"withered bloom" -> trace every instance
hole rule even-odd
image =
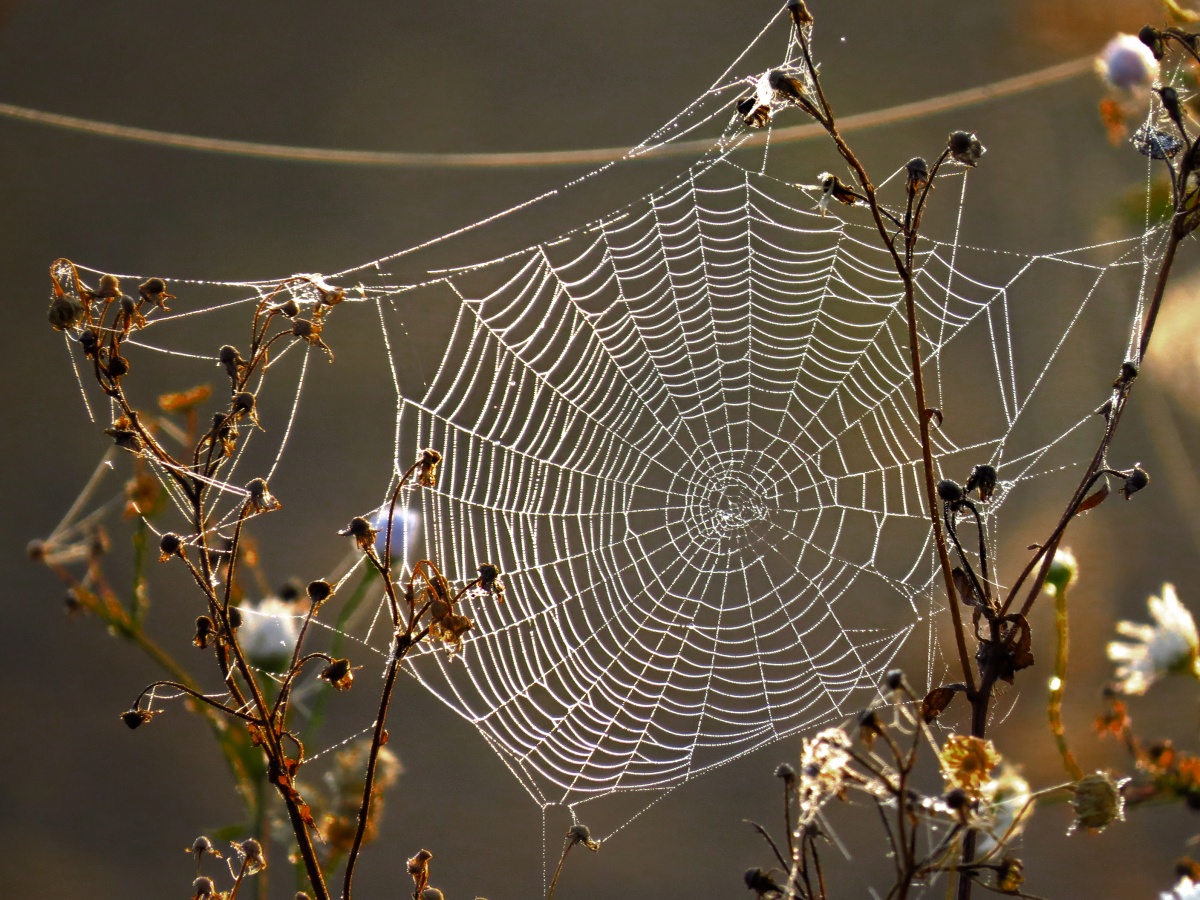
[[[424,487],[436,487],[438,474],[438,468],[442,459],[442,453],[429,447],[419,452],[415,475],[417,484]]]
[[[981,500],[989,501],[997,485],[998,475],[996,470],[992,465],[984,464],[974,466],[965,488],[966,492],[977,491]]]
[[[124,712],[120,715],[120,719],[133,731],[149,721],[162,711],[136,709],[132,709]]]
[[[233,848],[244,861],[246,875],[252,875],[264,870],[267,866],[262,846],[258,840],[251,838],[241,842],[232,842]]]
[[[245,369],[246,364],[236,347],[229,345],[225,345],[220,348],[219,355],[219,362],[225,369],[231,380],[236,384],[241,373]]]
[[[201,649],[207,649],[210,640],[215,636],[216,632],[215,626],[211,618],[205,615],[196,618],[196,632],[192,642],[197,647]]]
[[[505,587],[499,579],[500,573],[498,567],[490,563],[483,563],[478,567],[479,585],[487,594],[496,596],[499,601],[503,603]]]
[[[192,846],[185,849],[185,852],[192,854],[199,865],[202,858],[206,854],[218,859],[223,858],[221,853],[214,847],[210,839],[203,835],[196,838]]]
[[[407,860],[407,870],[414,882],[414,895],[418,895],[428,886],[429,878],[429,862],[434,855],[429,851],[421,848],[417,854]]]
[[[928,162],[922,157],[915,157],[906,164],[907,178],[907,190],[911,193],[916,193],[925,187],[929,180]]]
[[[139,292],[142,297],[164,311],[170,311],[165,301],[176,299],[174,295],[168,293],[164,279],[153,277],[139,285]]]
[[[297,317],[293,322],[292,335],[302,339],[312,346],[317,346],[326,352],[332,362],[334,355],[331,349],[321,338],[321,334],[323,326],[320,322]]]
[[[947,145],[950,157],[954,162],[969,167],[975,167],[978,161],[986,151],[975,134],[964,131],[955,131],[950,134]]]
[[[354,680],[353,669],[348,659],[336,659],[326,667],[317,677],[327,682],[339,692],[350,689]]]
[[[351,536],[355,538],[358,549],[365,551],[369,550],[374,545],[378,532],[375,528],[373,528],[368,520],[362,517],[356,517],[346,526],[337,533],[342,536]]]
[[[117,447],[139,455],[144,448],[144,443],[139,433],[134,429],[132,420],[125,416],[121,416],[113,422],[111,427],[105,430],[106,434],[112,437]]]
[[[241,391],[234,395],[231,402],[231,409],[234,419],[247,418],[256,426],[261,428],[257,413],[255,395],[248,391]]]
[[[281,508],[281,504],[270,492],[266,481],[261,478],[255,478],[246,485],[249,501],[254,512],[268,512],[277,510]]]

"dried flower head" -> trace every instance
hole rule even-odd
[[[277,510],[281,508],[281,503],[271,494],[266,480],[259,478],[254,478],[246,486],[249,502],[254,512],[268,512]]]
[[[48,320],[54,329],[60,331],[72,330],[86,318],[86,312],[84,305],[72,294],[68,294],[56,286],[47,313]]]
[[[183,539],[178,535],[170,532],[166,532],[161,536],[159,545],[160,553],[159,562],[165,562],[173,556],[182,555],[183,547]]]
[[[324,668],[318,677],[327,682],[340,692],[351,688],[354,679],[353,670],[349,660],[344,659],[336,659]]]
[[[412,858],[407,859],[407,870],[414,882],[414,895],[419,895],[428,886],[429,876],[429,862],[434,855],[429,851],[421,848]]]
[[[744,874],[744,881],[747,888],[755,893],[756,897],[774,899],[783,897],[787,891],[774,879],[770,873],[759,867],[755,867],[746,870]]]
[[[261,425],[258,417],[256,405],[256,398],[254,394],[248,391],[241,391],[233,395],[231,402],[231,415],[235,421],[245,418],[261,429]]]
[[[915,157],[906,164],[906,182],[907,190],[911,193],[915,193],[923,189],[929,182],[928,162],[922,157]]]
[[[579,844],[594,852],[600,849],[600,842],[592,838],[589,827],[581,823],[576,823],[567,831],[567,839],[572,845]]]
[[[224,895],[216,891],[215,885],[211,878],[204,876],[200,876],[195,879],[193,883],[193,895],[192,900],[216,900],[220,898]]]
[[[1130,779],[1115,780],[1108,773],[1096,772],[1083,778],[1071,786],[1074,793],[1072,805],[1075,810],[1076,818],[1068,833],[1082,827],[1091,830],[1102,830],[1114,821],[1124,821],[1124,799],[1121,793],[1121,787]]]
[[[1122,487],[1122,492],[1126,500],[1131,499],[1132,495],[1144,489],[1148,484],[1150,479],[1148,474],[1138,463],[1134,468],[1127,476]]]
[[[1153,50],[1137,36],[1119,33],[1110,40],[1096,60],[1096,71],[1111,87],[1128,92],[1149,88],[1158,77],[1159,67]]]
[[[131,730],[135,730],[159,714],[161,710],[138,709],[134,708],[121,713],[120,718]]]
[[[255,874],[267,868],[263,847],[257,839],[249,838],[240,842],[232,842],[233,847],[238,856],[242,858],[245,868],[245,874],[250,875]]]
[[[248,366],[235,346],[225,345],[220,348],[218,356],[219,362],[225,369],[231,380],[236,384],[242,371]]]
[[[979,797],[992,769],[1002,761],[991,741],[973,736],[949,735],[939,753],[944,778],[949,786],[961,788],[974,797]]]
[[[201,835],[195,839],[192,846],[186,849],[185,852],[192,854],[198,865],[204,856],[208,855],[218,859],[222,858],[222,854],[215,848],[211,841],[207,836]]]
[[[139,292],[142,297],[164,311],[169,311],[165,301],[176,299],[174,295],[167,292],[167,286],[163,279],[157,277],[153,277],[139,285]]]
[[[431,488],[436,486],[437,482],[439,464],[442,460],[442,454],[434,449],[427,448],[419,452],[414,474],[418,485]]]
[[[143,440],[135,428],[134,423],[129,417],[122,415],[115,420],[110,428],[106,429],[105,433],[112,437],[116,446],[139,455],[144,448]]]
[[[215,635],[216,631],[214,623],[210,617],[206,615],[202,615],[196,618],[196,631],[192,641],[193,645],[201,649],[207,649],[209,642]]]
[[[1163,585],[1162,597],[1151,596],[1148,600],[1149,611],[1156,624],[1152,626],[1121,620],[1116,625],[1117,632],[1132,641],[1111,641],[1107,647],[1108,658],[1117,663],[1115,690],[1126,695],[1143,695],[1152,683],[1169,674],[1187,674],[1200,679],[1200,636],[1191,613],[1180,602],[1172,584]]]
[[[347,526],[337,533],[342,536],[351,536],[355,538],[358,549],[365,551],[369,550],[375,542],[378,532],[367,519],[360,517],[354,517]]]
[[[947,147],[951,161],[969,167],[974,167],[986,151],[975,134],[963,131],[955,131],[949,135]]]
[[[848,750],[851,745],[849,737],[840,728],[830,728],[817,733],[814,737],[803,741],[800,762],[800,774],[798,790],[800,810],[800,823],[805,824],[811,821],[829,799],[845,796],[846,778],[851,760]]]

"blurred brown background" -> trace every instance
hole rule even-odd
[[[7,292],[10,396],[3,495],[4,651],[0,664],[5,728],[0,733],[0,896],[48,898],[188,897],[193,872],[183,850],[197,833],[235,820],[238,809],[203,726],[179,712],[132,736],[115,717],[155,672],[135,650],[106,637],[93,621],[64,619],[59,584],[24,558],[26,541],[49,532],[76,494],[108,440],[86,418],[60,340],[46,325],[47,264],[58,255],[117,271],[234,279],[342,269],[470,223],[582,173],[567,169],[461,172],[361,169],[225,157],[128,144],[0,119],[1,280]],[[577,5],[545,0],[481,5],[287,2],[167,4],[136,0],[40,2],[0,5],[0,100],[75,115],[199,135],[342,148],[447,151],[534,150],[635,144],[704,89],[776,11],[770,4],[706,0],[681,5],[609,0]],[[1118,616],[1145,618],[1144,597],[1169,579],[1192,610],[1200,609],[1200,557],[1192,464],[1198,427],[1196,384],[1195,328],[1168,318],[1172,355],[1152,359],[1115,452],[1123,464],[1142,460],[1155,482],[1130,505],[1111,501],[1076,527],[1070,539],[1085,572],[1075,598],[1068,725],[1086,768],[1125,763],[1089,734],[1108,666],[1103,647]],[[950,127],[977,130],[990,152],[971,186],[974,235],[995,246],[1042,251],[1110,238],[1123,229],[1121,202],[1144,188],[1146,166],[1128,146],[1109,146],[1096,111],[1103,88],[1082,77],[1056,88],[855,137],[867,165],[885,173],[915,154],[935,155]],[[1098,50],[1114,32],[1162,20],[1156,2],[1014,0],[994,3],[813,1],[823,75],[838,112],[857,112],[972,86]],[[382,836],[366,857],[360,889],[364,898],[405,895],[404,859],[422,845],[435,852],[435,881],[450,897],[529,898],[542,892],[543,840],[556,859],[562,820],[547,821],[473,730],[409,684],[393,714],[393,745],[408,770],[393,792]],[[776,763],[795,756],[797,740],[750,755],[665,797],[595,855],[571,859],[559,897],[743,897],[742,870],[770,858],[743,818],[778,827]],[[1067,810],[1040,810],[1025,839],[1028,889],[1045,897],[1152,896],[1172,882],[1171,865],[1200,823],[1179,808],[1143,809],[1102,835],[1065,837]],[[291,468],[327,471],[307,499],[340,522],[373,503],[387,474],[338,466],[349,428],[357,443],[390,448],[393,415],[385,392],[348,404],[339,377],[321,372],[305,402],[320,428],[290,451]],[[1063,779],[1044,724],[1044,668],[1018,684],[1016,710],[993,730],[998,746],[1018,756],[1035,787]],[[326,523],[294,516],[275,528],[266,564],[273,580],[317,577],[339,557]],[[1173,683],[1132,708],[1140,728],[1197,745],[1195,685]],[[153,629],[183,654],[195,611],[164,589],[155,595]],[[1031,503],[1004,520],[1008,567],[1041,532],[1057,496],[1039,514]],[[883,864],[873,830],[853,863],[831,862],[838,896],[865,896],[861,872]],[[669,177],[679,164],[663,160],[626,167],[622,204]],[[1035,621],[1042,661],[1051,655],[1048,608]],[[1094,360],[1098,403],[1118,360]],[[866,813],[836,819],[851,833],[876,827]],[[577,222],[562,220],[518,238],[529,244]],[[818,171],[795,146],[799,181]],[[273,896],[293,896],[278,876]]]

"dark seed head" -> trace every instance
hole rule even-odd
[[[317,580],[308,584],[306,590],[308,596],[313,603],[321,603],[328,599],[334,592],[334,587],[324,580]]]
[[[901,689],[905,683],[905,679],[903,671],[899,669],[892,669],[885,675],[885,684],[888,690],[894,692]]]
[[[120,717],[123,722],[132,730],[136,729],[150,720],[155,714],[149,710],[131,709],[122,713]]]
[[[949,809],[956,810],[960,810],[965,808],[970,801],[969,795],[962,788],[956,788],[951,790],[945,795],[944,801]]]
[[[1140,464],[1136,464],[1131,474],[1126,478],[1122,491],[1126,500],[1130,499],[1132,495],[1143,489],[1148,485],[1150,478],[1147,472],[1141,468]]]
[[[168,532],[161,535],[159,547],[161,552],[165,555],[170,556],[179,553],[183,544],[182,538],[178,535],[173,533]]]
[[[1160,32],[1152,26],[1148,25],[1142,27],[1138,34],[1138,39],[1150,49],[1156,60],[1161,60],[1165,54],[1165,46]]]
[[[775,777],[779,778],[785,781],[791,781],[795,780],[796,774],[794,767],[787,763],[780,763],[775,770]]]
[[[957,483],[949,479],[944,479],[937,484],[937,492],[940,499],[947,503],[955,503],[963,499],[963,488]]]

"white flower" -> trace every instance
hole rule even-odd
[[[1096,70],[1112,87],[1127,91],[1150,87],[1158,76],[1159,66],[1150,49],[1137,36],[1126,34],[1117,34],[1106,46],[1096,61]]]
[[[1160,900],[1200,900],[1200,883],[1194,882],[1189,878],[1184,876],[1171,892],[1166,892],[1160,893]]]
[[[988,853],[1000,842],[1006,844],[1020,833],[1033,810],[1030,785],[1014,768],[1005,765],[997,777],[985,783],[981,791],[983,802],[979,810],[988,830],[981,835],[979,847],[981,853]]]
[[[255,665],[273,672],[280,672],[289,665],[299,634],[299,615],[295,605],[274,597],[267,597],[257,605],[249,604],[239,606],[244,621],[237,633],[239,643],[248,660]]]
[[[1166,674],[1189,674],[1200,679],[1200,639],[1193,616],[1179,601],[1172,584],[1164,584],[1161,598],[1153,596],[1148,599],[1149,612],[1157,624],[1153,626],[1126,621],[1117,622],[1116,629],[1122,636],[1130,638],[1131,642],[1113,641],[1108,644],[1107,651],[1109,659],[1119,664],[1116,670],[1116,690],[1127,695],[1143,695],[1151,684]]]

